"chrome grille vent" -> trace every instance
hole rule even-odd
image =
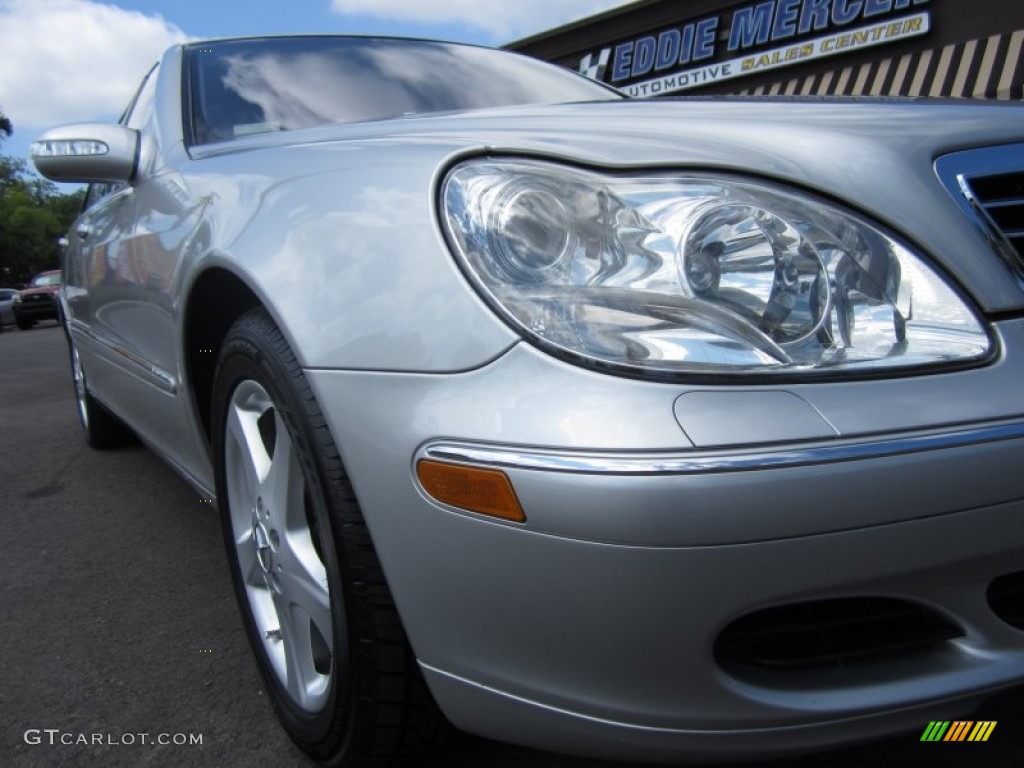
[[[1024,143],[1019,143],[960,151],[938,158],[935,163],[935,169],[941,181],[965,213],[972,218],[993,249],[1017,276],[1024,288]]]
[[[1024,258],[1024,172],[1016,172],[989,176],[963,177],[962,183],[966,185],[967,191],[999,232],[1007,239],[1019,258]]]

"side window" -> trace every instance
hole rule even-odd
[[[89,185],[82,208],[83,212],[93,208],[98,202],[124,184],[104,183],[94,183]]]

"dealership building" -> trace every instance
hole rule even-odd
[[[757,95],[818,95],[982,98],[1020,101],[1024,96],[1022,45],[1024,41],[1024,2],[1018,0],[801,0],[644,0],[509,44],[506,48],[566,66],[637,96],[728,94]]]

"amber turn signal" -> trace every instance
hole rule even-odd
[[[436,500],[446,504],[473,512],[516,522],[524,522],[526,518],[509,479],[503,472],[421,459],[417,465],[417,475],[425,491]]]

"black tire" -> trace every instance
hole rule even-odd
[[[94,449],[101,450],[119,447],[132,443],[135,439],[134,433],[119,419],[109,412],[89,393],[86,376],[75,343],[68,337],[69,351],[73,387],[75,393],[78,416],[87,444]]]
[[[31,330],[35,324],[34,321],[26,319],[22,319],[18,318],[16,322],[19,329],[24,331]]]
[[[212,419],[217,498],[231,573],[245,628],[276,714],[295,743],[319,762],[349,768],[398,765],[427,753],[448,735],[450,727],[431,698],[411,650],[341,458],[303,372],[279,329],[261,308],[246,313],[232,326],[223,343],[214,379]]]

